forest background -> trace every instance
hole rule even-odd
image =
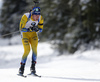
[[[59,50],[60,53],[62,53],[66,51],[72,53],[79,49],[82,49],[83,51],[89,49],[100,48],[100,0],[38,0],[40,3],[38,5],[41,9],[41,13],[44,19],[44,28],[42,33],[40,35],[39,33],[41,41],[52,41],[52,44],[54,44],[56,49]],[[0,36],[1,36],[8,33],[14,32],[19,30],[19,26],[20,20],[23,14],[27,12],[31,9],[32,9],[32,5],[34,8],[34,5],[33,0],[3,0],[2,8],[0,10]],[[1,37],[4,38],[10,38],[16,36],[14,35],[19,35],[19,33],[15,33],[5,37]]]

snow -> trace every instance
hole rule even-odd
[[[37,70],[37,74],[41,75],[43,77],[41,78],[40,78],[29,76],[26,78],[25,78],[18,76],[17,75],[20,64],[20,62],[23,52],[23,48],[22,44],[17,44],[13,42],[12,45],[2,45],[0,44],[0,82],[100,82],[100,49],[89,50],[87,51],[82,52],[78,51],[76,53],[68,55],[64,54],[62,56],[58,56],[57,54],[58,52],[53,49],[52,48],[53,44],[52,46],[49,42],[39,42],[38,47],[38,56],[36,68]],[[31,55],[32,54],[30,51],[30,53],[27,60],[25,71],[25,75],[28,75],[26,74],[30,73]],[[0,43],[2,42],[3,43],[7,41],[7,38],[6,41],[3,42],[3,40],[0,40]],[[10,42],[12,42],[12,39],[10,39]],[[19,42],[18,43],[22,42],[18,39]],[[17,35],[16,39],[18,37]],[[9,43],[9,40],[8,41]]]

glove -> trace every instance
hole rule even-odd
[[[32,27],[30,27],[26,30],[29,32],[33,31],[32,30]]]
[[[39,30],[40,29],[36,26],[32,28],[32,31],[38,32]]]
[[[32,32],[33,31],[38,32],[39,30],[37,26],[31,27],[31,25],[28,29],[28,32]]]
[[[33,25],[28,28],[28,32],[32,32],[33,31],[38,32],[42,32],[42,29],[40,28],[37,27],[39,26],[35,26],[36,24],[37,23],[33,22],[30,24]]]

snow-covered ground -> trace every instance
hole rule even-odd
[[[17,44],[14,40],[14,37],[13,40],[11,38],[10,42],[13,42],[12,45],[1,45],[0,43],[0,82],[100,82],[100,49],[92,50],[91,51],[77,52],[75,54],[71,55],[65,54],[62,56],[57,56],[57,51],[56,51],[53,49],[51,44],[47,42],[40,42],[38,45],[38,56],[36,68],[37,70],[37,74],[41,75],[43,77],[41,78],[40,78],[29,76],[26,78],[25,78],[18,76],[17,75],[20,64],[20,62],[23,52],[23,48],[22,44]],[[30,51],[26,65],[25,71],[25,75],[28,75],[26,74],[30,73],[31,56],[31,52]],[[6,38],[6,41],[0,40],[3,44],[6,42],[10,43]],[[21,41],[18,38],[16,41],[18,40]],[[15,42],[15,44],[13,43]],[[21,43],[20,41],[19,43]]]

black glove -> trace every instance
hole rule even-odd
[[[36,23],[34,22],[32,22],[30,27],[27,29],[29,33],[30,32],[34,31],[37,32],[38,31],[38,27],[34,25],[36,25]]]
[[[29,32],[33,31],[32,30],[32,27],[30,27],[26,30]]]
[[[39,31],[38,26],[37,27],[35,22],[32,22],[31,25],[32,25],[31,30],[36,32]]]
[[[35,32],[39,31],[38,27],[36,26],[32,28],[32,31],[36,31]]]
[[[28,32],[35,31],[35,32],[39,31],[38,27],[36,26],[32,27],[30,27],[28,28]]]

